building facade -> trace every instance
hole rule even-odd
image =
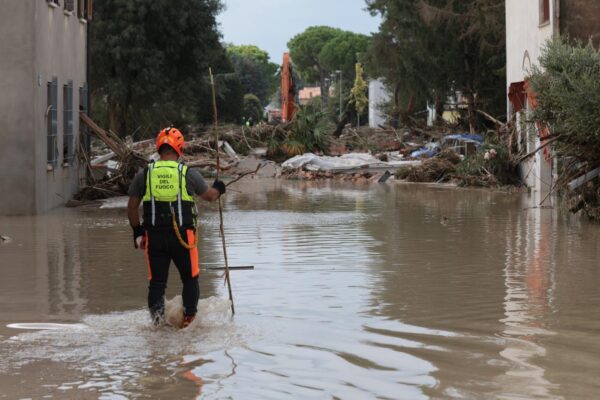
[[[382,79],[369,81],[369,126],[372,128],[377,128],[387,124],[387,119],[382,109],[386,103],[391,100],[391,95],[385,86]]]
[[[92,15],[92,0],[0,0],[0,55],[0,120],[3,124],[0,128],[0,167],[4,172],[2,180],[4,193],[0,198],[0,215],[28,215],[41,213],[65,203],[78,189],[81,176],[77,154],[80,143],[79,110],[87,111],[87,35],[88,23]]]
[[[517,128],[517,140],[522,151],[531,152],[543,144],[543,138],[549,132],[542,126],[528,121],[527,115],[535,105],[534,96],[527,88],[527,78],[534,65],[539,65],[538,60],[543,47],[547,40],[558,34],[568,35],[572,39],[578,39],[586,42],[591,39],[597,47],[600,41],[600,1],[596,0],[506,0],[507,91],[508,95],[507,108],[509,118],[513,118]],[[556,164],[550,148],[546,148],[523,162],[521,166],[521,179],[536,192],[545,192],[551,189]]]
[[[320,98],[321,96],[321,87],[317,86],[308,86],[299,90],[298,94],[299,102],[300,105],[305,105],[309,103],[313,98]]]

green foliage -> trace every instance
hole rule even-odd
[[[268,53],[256,46],[250,45],[235,46],[230,44],[227,48],[227,53],[230,60],[241,83],[244,93],[250,93],[256,95],[260,100],[263,105],[268,104],[271,97],[277,89],[279,82],[278,78],[276,74],[278,68],[277,64],[270,62]]]
[[[327,43],[335,38],[343,32],[339,29],[325,26],[314,26],[295,36],[287,43],[290,50],[290,55],[302,79],[309,82],[321,81],[327,73],[321,61],[320,56],[322,50],[327,44]]]
[[[207,78],[209,65],[217,75],[219,112],[222,119],[238,119],[241,112],[242,94],[237,77],[228,75],[233,69],[220,42],[220,36],[215,18],[222,6],[219,0],[104,0],[95,3],[95,22],[91,26],[91,83],[95,105],[105,108],[110,129],[123,135],[132,133],[140,128],[155,132],[161,127],[168,124],[184,125],[195,122],[207,122],[211,120],[211,99],[209,82]]]
[[[495,115],[504,115],[505,99],[505,14],[504,1],[488,0],[366,0],[368,8],[372,14],[380,14],[383,19],[379,32],[375,34],[367,59],[367,71],[370,75],[383,77],[386,83],[394,94],[394,104],[397,114],[403,99],[412,98],[418,102],[428,100],[438,105],[445,101],[447,94],[455,90],[461,90],[470,100],[469,109],[470,123],[476,124],[475,109],[482,108]]]
[[[493,187],[519,184],[519,177],[516,169],[512,161],[507,147],[503,144],[487,144],[475,154],[466,158],[460,163],[456,169],[456,177],[459,181],[459,185],[464,186],[472,186]],[[491,157],[485,154],[494,153]]]
[[[288,42],[291,56],[303,82],[319,82],[323,95],[323,102],[328,96],[328,86],[326,82],[337,71],[341,71],[343,83],[346,93],[351,86],[354,76],[354,67],[360,55],[364,55],[367,51],[371,39],[364,35],[324,26],[311,27],[297,35]],[[338,74],[335,79],[340,79]]]
[[[313,152],[316,151],[326,151],[329,144],[329,126],[327,116],[325,112],[320,111],[318,107],[310,103],[299,109],[295,114],[290,127],[291,134],[290,139],[302,144],[306,150]]]
[[[351,32],[342,32],[325,44],[319,55],[319,59],[324,69],[331,73],[339,70],[342,71],[342,75],[346,77],[345,88],[350,89],[352,82],[352,78],[355,72],[355,64],[359,62],[359,58],[367,52],[371,40],[368,36]]]
[[[363,69],[360,63],[356,63],[356,76],[354,85],[351,91],[352,104],[353,104],[358,115],[363,114],[365,110],[368,106],[368,98],[367,96],[368,86],[363,77]]]
[[[263,108],[261,104],[260,99],[256,96],[252,94],[246,94],[244,97],[243,116],[247,119],[251,117],[255,123],[257,123],[262,120],[263,114]]]
[[[301,107],[298,107],[291,122],[284,135],[276,136],[272,137],[268,145],[268,149],[269,155],[272,159],[281,160],[308,152],[327,152],[330,142],[330,127],[327,115],[325,112],[320,111],[320,105],[311,103]]]
[[[541,67],[534,67],[528,79],[532,89],[537,95],[537,105],[532,114],[533,120],[543,122],[558,139],[555,143],[555,149],[559,155],[573,157],[589,162],[594,166],[600,165],[600,52],[590,44],[584,45],[580,42],[571,45],[566,37],[558,37],[553,40],[548,41],[539,59]]]

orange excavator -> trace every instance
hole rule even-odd
[[[289,53],[284,53],[283,60],[281,77],[282,79],[281,89],[282,97],[282,122],[287,122],[292,119],[295,111],[295,103],[296,89],[292,65]]]

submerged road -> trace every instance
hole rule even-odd
[[[509,194],[479,190],[446,189],[419,185],[352,185],[251,180],[235,187],[242,192],[226,194],[225,221],[230,265],[255,265],[256,270],[231,272],[237,315],[231,320],[221,273],[202,267],[200,320],[187,330],[151,327],[145,307],[147,283],[144,254],[133,249],[124,208],[57,210],[45,216],[0,218],[0,234],[11,236],[12,242],[0,246],[0,398],[119,399],[138,398],[341,399],[583,399],[600,398],[600,264],[600,228],[556,210],[534,208],[536,199],[527,194]],[[208,268],[222,264],[217,212],[213,205],[201,205],[200,260]],[[167,292],[170,299],[180,293],[179,277],[173,267]]]

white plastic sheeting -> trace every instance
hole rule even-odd
[[[282,165],[283,169],[292,169],[303,168],[309,171],[328,171],[332,172],[366,168],[375,169],[397,168],[404,166],[418,165],[422,162],[420,160],[410,161],[398,160],[390,157],[391,161],[385,162],[380,160],[368,153],[350,153],[338,157],[324,156],[319,156],[311,153],[307,153],[302,155],[296,156],[286,161]]]

